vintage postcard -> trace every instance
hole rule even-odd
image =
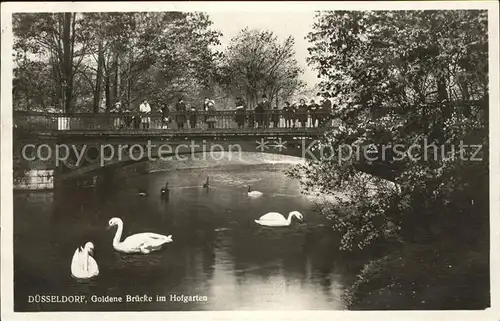
[[[1,205],[1,320],[131,319],[144,318],[161,319],[332,319],[499,320],[499,143],[499,7],[497,2],[371,2],[91,2],[2,3]]]

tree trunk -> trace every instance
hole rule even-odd
[[[129,78],[127,81],[127,108],[130,108],[131,100],[131,81]]]
[[[443,77],[439,77],[437,81],[438,101],[440,103],[445,103],[442,107],[445,118],[449,118],[451,116],[452,112],[450,104],[448,104],[448,95],[447,90],[446,81]]]
[[[28,92],[26,91],[25,95],[26,109],[28,111],[30,111],[30,101]]]
[[[73,50],[72,41],[75,38],[71,36],[71,32],[72,28],[74,33],[74,20],[75,18],[73,14],[68,12],[63,14],[63,30],[62,34],[63,54],[62,68],[63,72],[63,104],[64,112],[68,113],[72,112],[72,93],[73,71],[72,61],[73,55],[72,48]]]
[[[106,112],[109,112],[111,109],[111,100],[110,83],[110,79],[109,75],[106,75],[105,78],[105,92],[106,108]]]
[[[51,72],[53,79],[54,92],[49,103],[54,106],[59,106],[60,104],[60,97],[59,93],[60,87],[59,89],[60,83],[56,80],[59,79],[58,69],[58,65],[57,61],[54,57],[52,52],[51,51],[50,58],[51,68]]]
[[[96,80],[96,86],[94,91],[93,110],[94,114],[99,112],[99,107],[101,94],[102,78],[103,68],[104,58],[103,45],[102,41],[99,42],[98,55],[98,62]]]
[[[117,52],[115,56],[114,67],[114,75],[113,94],[113,100],[114,102],[119,100],[120,94],[120,70],[119,55]]]
[[[440,102],[447,101],[448,99],[446,84],[445,78],[441,77],[439,79],[438,77],[437,83],[438,101]]]

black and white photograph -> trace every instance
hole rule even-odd
[[[499,266],[498,203],[498,140],[498,2],[448,2],[357,3],[243,3],[202,2],[32,3],[2,5],[2,217],[1,221],[2,252],[2,319],[38,316],[55,312],[122,312],[269,311],[292,312],[445,311],[475,311],[482,320],[499,320],[495,285]]]

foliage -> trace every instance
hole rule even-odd
[[[55,79],[52,75],[50,66],[42,62],[29,60],[18,60],[18,66],[14,69],[13,88],[13,98],[16,103],[16,106],[23,105],[28,111],[34,106],[40,106],[42,110],[46,110],[47,107],[56,105],[58,100],[57,83]]]
[[[38,63],[40,59],[47,61],[51,68],[50,76],[55,79],[52,97],[56,104],[61,106],[67,113],[72,111],[73,90],[75,71],[79,66],[85,54],[86,45],[78,46],[79,43],[85,44],[84,33],[80,32],[80,26],[74,13],[21,13],[13,15],[13,29],[15,37],[14,50],[16,62],[23,60],[20,68],[24,69],[14,73],[16,76],[25,77],[31,73],[36,73],[36,69],[26,72],[26,68],[32,66],[36,68],[37,64],[30,64],[28,60],[33,60],[33,55]],[[29,81],[20,79],[15,87],[14,97],[17,98],[19,91],[29,94],[29,90],[24,90],[22,85]],[[30,96],[25,96],[26,101],[30,103]]]
[[[309,61],[318,71],[322,78],[320,86],[334,95],[334,114],[342,122],[322,138],[316,150],[330,151],[329,157],[310,162],[293,170],[290,174],[299,178],[306,190],[329,193],[333,190],[340,190],[347,195],[323,210],[332,219],[334,228],[343,234],[342,249],[364,248],[379,241],[422,241],[431,239],[440,233],[457,236],[457,233],[481,235],[488,223],[488,119],[487,14],[483,11],[339,11],[318,13],[313,31],[307,36],[312,43]],[[363,150],[372,145],[376,159],[368,159],[372,154],[362,153],[349,157],[348,148]],[[463,153],[459,147],[461,143],[482,145],[481,152],[472,159],[475,148],[467,147]],[[471,223],[478,224],[479,230],[463,232],[464,227]],[[394,154],[397,144],[400,151],[406,151],[413,146],[420,146],[409,153]],[[359,175],[360,168],[377,176]],[[387,178],[394,183],[389,183],[376,176]],[[437,145],[436,151],[427,145]]]
[[[489,270],[488,249],[482,244],[481,249],[462,244],[439,243],[424,246],[418,244],[408,245],[403,248],[381,258],[367,263],[361,271],[352,285],[346,288],[342,296],[344,302],[350,309],[375,310],[392,310],[433,309],[437,310],[452,309],[483,309],[489,306]]]
[[[212,50],[212,46],[218,43],[219,32],[209,29],[212,23],[206,14],[195,12],[190,13],[176,12],[110,12],[106,13],[81,13],[71,14],[69,39],[64,31],[66,13],[35,13],[14,15],[15,53],[16,68],[14,83],[14,104],[20,108],[41,104],[42,109],[47,105],[65,106],[65,111],[91,109],[96,112],[103,108],[109,111],[116,100],[133,109],[140,99],[145,98],[158,107],[182,95],[188,95],[197,100],[200,90],[213,85],[216,64],[219,54]],[[38,84],[30,86],[37,78]]]
[[[276,36],[270,31],[253,30],[247,28],[240,31],[238,35],[232,39],[223,59],[221,77],[223,82],[232,90],[237,92],[251,104],[255,104],[259,99],[261,94],[266,94],[271,102],[282,102],[292,96],[296,90],[301,88],[304,84],[298,79],[302,71],[294,57],[294,39],[291,35],[280,45]]]
[[[295,93],[290,97],[288,97],[290,103],[294,102],[298,104],[300,100],[300,99],[304,99],[308,102],[312,99],[316,100],[316,103],[318,98],[318,93],[322,92],[321,91],[321,87],[320,89],[319,84],[316,84],[313,86],[306,87],[304,86],[295,91]]]

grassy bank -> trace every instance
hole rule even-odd
[[[430,310],[455,309],[485,309],[490,305],[489,288],[489,253],[487,244],[470,246],[462,244],[460,245],[449,242],[441,242],[425,244],[408,244],[390,254],[366,264],[354,283],[346,292],[344,297],[350,310],[368,310],[391,309],[397,310],[418,309]]]

